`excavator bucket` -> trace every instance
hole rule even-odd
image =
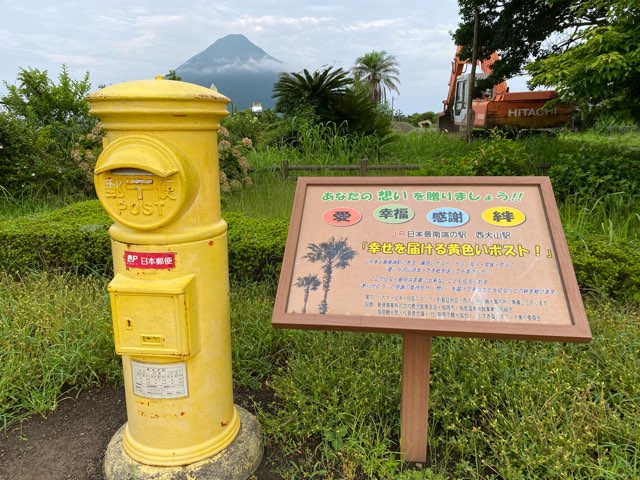
[[[448,112],[441,112],[437,114],[437,132],[459,132],[459,126],[455,125],[453,120],[451,116]]]

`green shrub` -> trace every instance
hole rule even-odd
[[[92,194],[93,166],[101,148],[100,135],[93,130],[98,120],[89,115],[89,104],[85,97],[90,88],[88,72],[82,80],[72,80],[64,65],[56,83],[50,79],[47,72],[31,68],[21,69],[15,85],[5,83],[8,92],[0,97],[3,109],[0,113],[0,186],[11,195],[18,196],[26,191],[55,194],[81,191]]]
[[[475,172],[474,166],[468,158],[452,157],[454,158],[442,158],[435,160],[423,162],[421,166],[419,175],[424,176],[473,176]]]
[[[0,224],[0,266],[9,272],[16,273],[32,270],[73,270],[79,273],[110,271],[111,267],[111,248],[107,231],[111,221],[96,200],[76,203],[58,210],[8,220]]]
[[[33,270],[61,270],[81,273],[98,272],[110,274],[112,270],[112,258],[108,227],[113,223],[96,199],[72,204],[58,210],[11,219],[0,223],[0,268],[15,274]],[[228,213],[223,215],[228,224],[230,274],[242,279],[258,279],[277,275],[281,265],[287,234],[288,222],[283,220],[277,221],[251,218],[238,213]]]
[[[280,128],[280,124],[284,122],[271,110],[266,110],[258,114],[254,114],[249,110],[245,110],[233,114],[223,119],[221,125],[233,133],[236,137],[241,138],[247,137],[252,139],[254,147],[258,148],[263,146],[272,144],[274,139],[274,133]]]
[[[619,192],[629,192],[637,197],[640,190],[640,164],[637,153],[628,153],[624,154],[614,149],[609,149],[608,154],[601,149],[585,146],[570,154],[559,154],[555,165],[548,170],[557,198],[562,199],[572,194],[588,198]]]
[[[618,242],[614,244],[609,243],[607,237],[591,235],[585,238],[569,237],[568,244],[577,280],[583,292],[597,292],[615,299],[625,299],[640,300],[640,245],[636,242]]]
[[[525,144],[506,138],[498,133],[492,133],[492,137],[487,140],[476,139],[472,144],[465,143],[459,136],[451,136],[425,131],[419,131],[400,136],[401,140],[384,148],[384,154],[400,163],[406,162],[405,158],[412,158],[421,163],[420,175],[429,176],[497,176],[529,175],[533,173],[532,162],[532,156]]]
[[[479,142],[476,147],[471,153],[464,157],[468,163],[472,165],[475,171],[475,175],[482,176],[505,176],[524,175],[528,174],[528,154],[525,148],[519,143],[513,140],[497,135],[487,142]]]
[[[280,270],[288,231],[288,221],[282,220],[270,220],[253,218],[237,213],[227,213],[223,215],[228,224],[228,242],[230,273],[240,279],[258,279],[277,276]]]
[[[72,145],[60,145],[55,136],[55,127],[50,125],[38,129],[24,120],[5,112],[0,112],[0,187],[11,196],[32,195],[40,193],[57,195],[74,191],[91,191],[93,175],[88,176],[76,160],[85,157],[77,154],[72,158],[71,153]],[[87,169],[93,170],[94,161]]]
[[[36,152],[36,132],[20,119],[0,111],[0,173],[1,185],[6,192],[13,194],[22,190],[34,180],[36,173],[34,169],[34,159]]]
[[[218,134],[219,178],[220,189],[222,193],[226,193],[248,187],[252,184],[252,180],[249,174],[250,165],[247,159],[247,155],[253,145],[250,137],[240,137],[233,132],[229,132],[225,127],[221,127]]]
[[[74,204],[58,210],[8,220],[0,224],[0,267],[15,274],[30,270],[69,270],[81,273],[94,272],[111,272],[112,266],[111,248],[107,230],[112,222],[95,199]],[[613,298],[640,299],[640,247],[637,242],[609,242],[607,237],[597,235],[581,236],[568,233],[569,247],[579,285],[584,292],[596,291]],[[223,215],[228,224],[228,249],[230,275],[239,280],[256,280],[275,277],[279,274],[288,232],[288,220],[261,219],[234,212],[228,212]]]

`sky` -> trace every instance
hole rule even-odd
[[[231,0],[137,0],[81,1],[59,0],[0,0],[0,80],[13,85],[21,68],[35,68],[48,71],[49,77],[57,80],[62,64],[66,66],[72,78],[81,80],[87,71],[94,91],[100,86],[164,75],[227,34],[242,34],[270,55],[285,63],[285,71],[316,70],[326,65],[351,69],[357,57],[374,50],[383,50],[396,57],[400,72],[399,94],[394,92],[386,97],[395,109],[407,114],[442,110],[455,48],[450,34],[459,22],[457,0],[380,2],[359,0],[326,0],[322,1],[288,0],[235,1]],[[521,89],[510,82],[511,91],[524,90],[524,81],[520,81]],[[3,83],[0,93],[7,92]]]

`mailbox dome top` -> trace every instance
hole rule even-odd
[[[190,83],[186,82],[170,80],[166,80],[159,76],[152,80],[139,80],[126,82],[108,86],[93,93],[88,96],[89,101],[93,102],[103,100],[190,100],[188,99],[220,102],[225,104],[231,102],[227,97],[214,90]]]
[[[90,113],[98,117],[103,123],[105,130],[204,130],[219,127],[219,120],[229,114],[226,107],[230,100],[216,91],[190,83],[165,79],[131,81],[109,86],[90,94],[87,98],[91,105]]]

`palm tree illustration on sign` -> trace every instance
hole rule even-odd
[[[303,277],[298,277],[295,286],[304,289],[304,303],[302,311],[303,314],[306,313],[306,309],[310,290],[311,291],[316,291],[321,284],[319,278],[314,274],[310,274]]]
[[[319,305],[319,314],[326,314],[328,310],[327,298],[331,285],[334,269],[345,269],[356,255],[356,252],[347,244],[347,238],[336,239],[332,236],[328,241],[319,243],[309,243],[307,246],[307,252],[302,258],[312,263],[321,262],[323,272],[322,287],[324,292],[323,299]]]

